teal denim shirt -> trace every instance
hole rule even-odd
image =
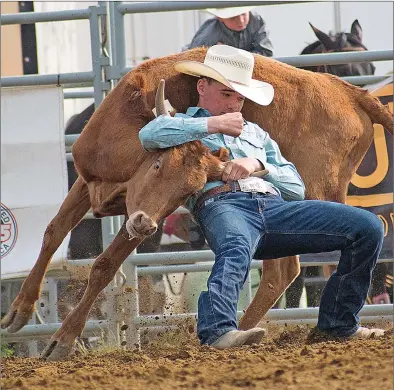
[[[258,159],[269,172],[263,179],[278,191],[285,200],[304,200],[305,186],[294,165],[286,160],[281,154],[277,143],[270,138],[269,134],[255,124],[245,121],[243,131],[239,137],[234,137],[218,133],[212,134],[208,133],[207,117],[212,115],[206,110],[199,107],[190,107],[185,114],[178,113],[173,117],[161,115],[149,123],[140,130],[139,137],[142,145],[146,150],[151,151],[161,148],[166,148],[197,140],[201,140],[213,152],[224,146],[230,153],[230,159],[249,157]],[[192,211],[197,198],[201,193],[225,183],[219,181],[206,183],[200,194],[190,197],[186,206]]]

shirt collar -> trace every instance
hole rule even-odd
[[[210,112],[207,110],[203,108],[199,107],[189,107],[186,112],[186,115],[193,117],[207,117],[211,116]]]

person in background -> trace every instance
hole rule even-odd
[[[269,57],[273,57],[273,48],[265,28],[265,23],[259,14],[250,11],[255,7],[235,7],[237,8],[209,9],[205,10],[216,17],[205,21],[193,38],[190,44],[185,46],[183,50],[191,49],[196,47],[207,46],[208,47],[219,44],[224,44]]]

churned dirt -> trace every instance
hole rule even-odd
[[[311,341],[308,337],[310,326],[268,327],[269,334],[260,345],[238,348],[231,350],[219,351],[212,348],[198,345],[193,327],[186,327],[161,336],[142,350],[115,350],[103,349],[92,352],[82,353],[62,362],[48,362],[33,358],[3,358],[3,369],[1,382],[1,389],[29,390],[48,389],[54,390],[67,389],[80,390],[84,389],[135,390],[211,389],[216,390],[243,389],[286,390],[319,390],[323,389],[336,390],[379,390],[392,389],[393,379],[393,331],[391,323],[377,324],[388,330],[383,338],[366,340],[334,341]]]

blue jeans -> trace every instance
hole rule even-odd
[[[336,336],[349,336],[357,330],[359,322],[358,314],[364,304],[370,284],[371,276],[382,246],[384,233],[382,223],[374,214],[364,210],[342,204],[326,201],[308,200],[287,202],[277,195],[236,192],[221,193],[211,198],[194,211],[194,216],[201,226],[210,247],[215,254],[215,262],[207,284],[208,290],[201,293],[198,303],[198,335],[202,344],[211,344],[226,332],[237,329],[237,305],[240,291],[247,277],[252,258],[261,259],[270,259],[300,254],[325,252],[341,250],[341,255],[337,269],[328,280],[322,294],[317,328]]]

